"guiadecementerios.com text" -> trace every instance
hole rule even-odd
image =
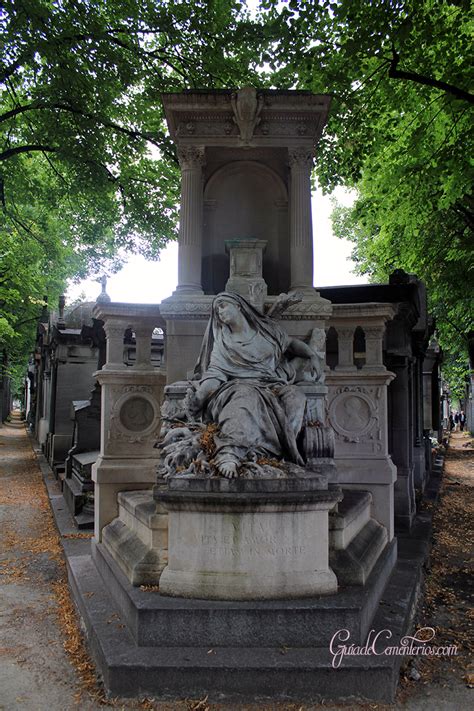
[[[350,642],[350,631],[346,629],[338,630],[330,640],[329,649],[332,659],[333,668],[340,667],[345,657],[366,656],[453,656],[457,655],[458,650],[456,645],[438,646],[431,644],[435,636],[435,628],[426,627],[419,630],[412,636],[407,635],[401,638],[398,644],[394,645],[386,644],[392,639],[393,635],[389,629],[384,629],[377,632],[373,630],[370,631],[365,644],[359,645]]]

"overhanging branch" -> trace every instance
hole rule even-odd
[[[24,153],[33,152],[56,152],[57,148],[41,144],[28,144],[26,145],[13,147],[6,150],[0,153],[0,161],[6,160],[16,155]]]
[[[469,103],[474,103],[474,95],[452,84],[429,77],[413,72],[409,72],[397,69],[400,61],[400,56],[393,47],[392,50],[392,58],[388,73],[389,78],[402,79],[439,89]]]

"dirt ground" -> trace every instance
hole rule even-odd
[[[474,448],[468,433],[453,433],[447,453],[444,479],[439,502],[423,505],[435,509],[433,546],[424,599],[417,616],[417,628],[432,627],[436,630],[435,645],[458,645],[458,655],[451,657],[433,657],[417,659],[405,667],[395,705],[371,704],[358,705],[258,704],[235,705],[209,704],[206,699],[164,703],[151,699],[131,700],[107,699],[96,679],[94,668],[84,645],[69,593],[61,543],[54,521],[43,479],[28,437],[15,412],[12,422],[0,427],[0,646],[0,711],[24,710],[29,711],[97,711],[106,707],[120,709],[144,709],[164,711],[307,711],[326,708],[359,711],[371,709],[404,709],[408,711],[466,709],[473,706],[472,689],[474,676],[467,665],[472,653],[472,631],[474,615],[472,609],[472,526],[474,471]],[[65,537],[80,539],[84,534],[69,534]]]

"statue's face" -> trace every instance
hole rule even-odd
[[[224,299],[220,299],[215,306],[216,313],[218,318],[222,323],[227,324],[232,324],[236,322],[239,318],[240,314],[240,310],[238,306],[232,301]]]

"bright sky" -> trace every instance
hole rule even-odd
[[[113,301],[137,303],[158,303],[172,294],[177,284],[177,261],[178,249],[177,244],[170,244],[162,253],[160,262],[147,262],[143,257],[132,256],[122,270],[108,279],[107,292]],[[350,258],[353,245],[345,240],[339,239],[333,235],[330,217],[332,209],[329,196],[324,196],[318,191],[312,199],[314,247],[314,270],[316,286],[330,286],[367,283],[367,278],[353,274],[354,264]],[[71,302],[83,293],[87,301],[95,301],[101,290],[100,284],[93,280],[85,280],[76,285],[71,285],[67,294],[67,301]],[[338,201],[346,205],[352,202],[351,196],[341,189],[333,193]]]

